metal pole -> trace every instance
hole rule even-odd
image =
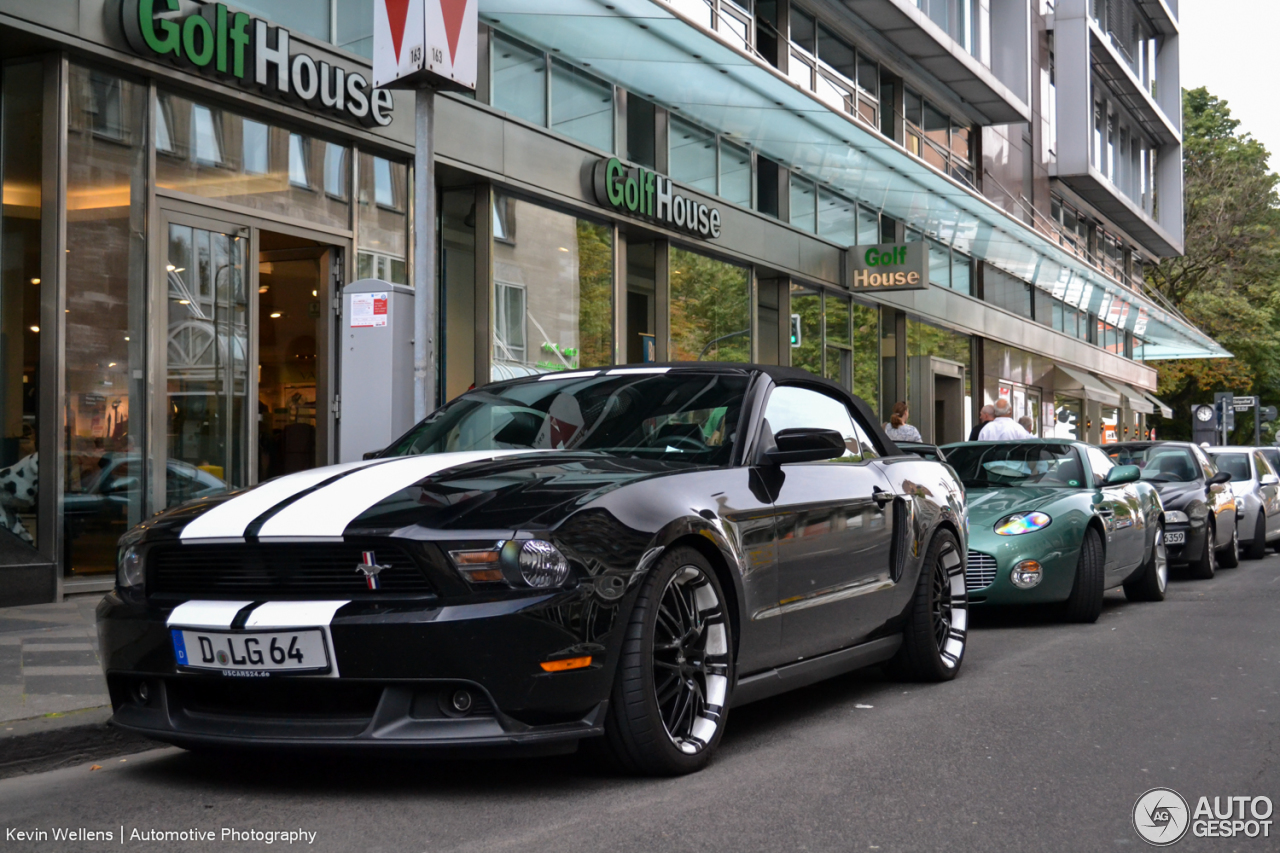
[[[434,174],[434,121],[435,89],[428,87],[416,90],[415,200],[414,285],[415,289],[414,312],[414,422],[423,420],[436,406],[436,348],[435,344],[437,311],[436,260],[436,192]]]
[[[1261,414],[1260,395],[1255,400],[1254,410],[1255,414],[1254,445],[1256,447],[1260,445],[1260,434]]]

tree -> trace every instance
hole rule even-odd
[[[1190,405],[1210,401],[1215,390],[1280,398],[1280,240],[1280,178],[1268,168],[1268,150],[1248,133],[1242,133],[1226,102],[1201,88],[1183,92],[1184,130],[1185,256],[1167,259],[1147,270],[1147,283],[1166,297],[1185,316],[1235,355],[1232,359],[1165,360],[1157,364],[1160,371],[1158,394],[1175,409],[1174,419],[1162,425],[1161,437],[1190,437]],[[1239,438],[1252,437],[1252,417],[1237,418]]]

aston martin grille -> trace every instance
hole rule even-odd
[[[379,542],[366,544],[350,543],[226,544],[163,546],[148,553],[148,592],[204,595],[233,594],[257,598],[273,595],[284,596],[421,594],[432,593],[432,588],[420,567],[403,547]],[[383,567],[377,575],[378,587],[376,593],[370,590],[365,577],[357,568],[365,550],[374,552],[377,564]]]
[[[966,576],[966,585],[967,591],[971,592],[983,589],[993,584],[997,573],[997,561],[993,556],[980,552],[970,551],[968,555],[968,562]]]

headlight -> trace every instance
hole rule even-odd
[[[1010,576],[1011,582],[1020,589],[1029,589],[1034,587],[1042,581],[1042,567],[1036,560],[1024,560],[1012,568]]]
[[[1051,524],[1051,517],[1041,512],[1030,512],[1028,513],[1017,513],[1003,519],[994,527],[996,534],[1010,536],[1019,535],[1043,529]]]
[[[530,587],[541,588],[560,586],[567,580],[569,573],[569,565],[562,553],[551,543],[541,540],[529,540],[521,544],[517,560],[522,578]]]
[[[1168,523],[1189,523],[1189,517],[1187,513],[1180,511],[1165,511],[1165,521]]]
[[[141,587],[144,582],[144,566],[141,553],[135,545],[120,549],[117,566],[117,585],[121,588]]]

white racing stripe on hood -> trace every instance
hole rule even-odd
[[[185,602],[172,610],[167,621],[167,625],[194,628],[217,629],[228,629],[239,611],[253,602],[249,601],[195,601]]]
[[[429,476],[470,463],[529,453],[529,450],[489,450],[421,455],[401,458],[353,473],[294,502],[266,521],[259,532],[259,538],[287,538],[341,537],[348,524],[365,511],[383,499]]]
[[[243,537],[246,528],[255,519],[281,502],[340,473],[376,464],[377,459],[329,466],[288,475],[264,483],[240,496],[220,504],[188,523],[180,535],[181,540],[238,538]]]

